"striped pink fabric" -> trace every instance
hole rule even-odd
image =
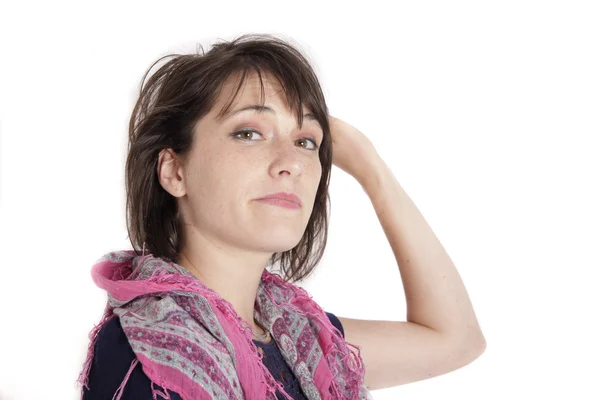
[[[275,400],[277,390],[287,399],[291,399],[261,361],[262,355],[253,342],[251,328],[237,313],[229,302],[205,285],[182,266],[147,254],[139,257],[132,249],[107,253],[92,267],[92,277],[97,286],[107,291],[108,301],[102,321],[91,331],[88,357],[77,382],[86,386],[93,355],[94,339],[104,323],[116,313],[136,357],[134,363],[141,363],[144,372],[154,384],[178,393],[185,400],[210,399],[230,399]],[[331,323],[323,310],[304,289],[265,269],[260,281],[254,311],[256,320],[270,331],[284,358],[299,381],[303,391],[308,399],[372,399],[364,384],[364,365],[358,347],[346,342],[339,331]],[[154,390],[154,398],[169,398],[168,394]],[[350,351],[348,346],[355,348],[359,354]],[[128,379],[125,375],[121,390]],[[117,400],[120,396],[119,390],[114,396]]]

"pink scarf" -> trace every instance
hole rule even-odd
[[[205,285],[180,265],[147,255],[139,256],[132,250],[106,253],[92,268],[92,277],[96,285],[108,292],[108,301],[102,321],[91,331],[88,355],[78,382],[86,387],[92,362],[95,337],[105,322],[116,314],[136,356],[118,392],[121,392],[132,370],[139,362],[152,383],[178,393],[185,400],[208,399],[228,399],[269,400],[276,399],[276,390],[280,391],[286,399],[292,399],[261,361],[262,357],[252,339],[251,328],[236,312],[230,303]],[[257,293],[254,316],[259,323],[270,331],[284,358],[299,381],[307,399],[372,399],[364,383],[364,366],[358,347],[346,342],[324,312],[304,289],[264,269]],[[169,398],[168,393],[161,393],[153,388],[153,397]],[[347,347],[351,346],[358,350],[358,356]]]

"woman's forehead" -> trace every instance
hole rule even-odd
[[[265,106],[267,103],[271,105],[282,105],[284,109],[291,110],[291,106],[288,102],[284,88],[279,80],[273,74],[267,73],[261,73],[261,77],[255,72],[251,73],[249,72],[245,77],[239,74],[230,77],[225,81],[217,99],[214,108],[218,111],[217,119],[224,119],[230,113],[238,108],[250,106]],[[303,104],[303,113],[310,113],[309,109],[306,104]]]
[[[259,77],[257,73],[250,73],[244,77],[240,76],[232,76],[226,80],[219,94],[217,103],[221,103],[222,105],[229,104],[233,106],[250,101],[263,105],[267,97],[271,101],[278,99],[287,102],[285,96],[285,91],[278,79],[271,75],[264,74]]]

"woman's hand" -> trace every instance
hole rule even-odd
[[[372,142],[361,132],[357,128],[339,119],[329,115],[329,121],[333,145],[333,164],[340,168],[352,176],[363,185],[367,182],[373,168],[379,160],[379,156]]]

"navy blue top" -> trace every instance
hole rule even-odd
[[[122,328],[118,317],[112,317],[101,329],[98,333],[94,347],[94,355],[90,371],[88,383],[90,390],[83,388],[83,400],[111,400],[113,396],[123,381],[135,357],[134,353]],[[275,340],[271,339],[269,343],[263,343],[256,340],[252,340],[263,352],[262,362],[269,370],[275,379],[283,384],[286,392],[296,400],[306,400],[299,383],[280,352]],[[123,390],[121,400],[141,400],[152,399],[151,381],[143,371],[141,363],[138,363],[133,370]],[[344,331],[340,321],[334,314],[326,312],[332,324],[339,329],[343,337],[345,337]],[[167,390],[173,400],[183,400],[177,393]],[[277,399],[284,400],[283,396],[277,391]],[[164,390],[155,384],[155,389]]]

